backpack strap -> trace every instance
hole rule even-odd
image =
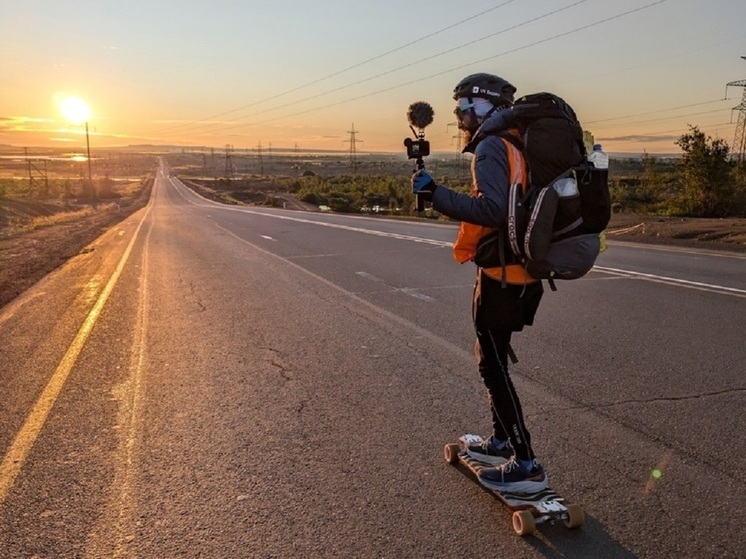
[[[517,364],[518,363],[518,359],[510,343],[508,343],[507,348],[507,353],[510,359],[513,364]]]
[[[501,277],[501,288],[505,289],[507,286],[507,264],[505,254],[505,234],[498,234],[498,244],[499,262],[502,270]]]
[[[526,168],[525,159],[522,152],[518,146],[522,145],[520,141],[514,134],[507,133],[501,136],[508,156],[509,174],[510,184],[508,194],[508,209],[507,236],[514,255],[520,255],[519,242],[517,236],[516,209],[518,202],[517,198],[521,196],[526,186]],[[505,235],[499,235],[499,254],[502,271],[501,286],[506,289],[507,283],[507,265],[505,255]]]
[[[538,280],[530,276],[522,263],[516,261],[516,258],[508,258],[513,251],[506,247],[506,239],[509,235],[508,230],[510,226],[507,220],[505,226],[497,230],[464,222],[462,222],[454,248],[454,255],[457,261],[462,262],[473,259],[479,240],[485,236],[497,231],[498,263],[479,266],[490,278],[501,281],[502,285],[534,283]],[[508,166],[509,192],[512,187],[519,198],[526,187],[527,181],[527,168],[524,156],[513,141],[502,135],[496,135],[502,139],[506,149]],[[521,142],[516,136],[515,141]],[[519,134],[516,129],[513,134]]]
[[[521,256],[521,251],[520,242],[518,238],[518,225],[517,221],[516,210],[522,199],[526,194],[528,173],[526,161],[522,151],[522,143],[516,135],[511,133],[506,133],[500,136],[506,148],[508,157],[509,171],[508,211],[507,234],[511,249],[516,256]]]
[[[514,132],[509,130],[509,131],[502,132],[498,135],[504,140],[507,140],[508,142],[522,153],[523,153],[524,149],[523,143],[520,137]]]

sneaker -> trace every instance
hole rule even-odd
[[[470,444],[467,448],[467,454],[473,459],[483,463],[498,466],[508,462],[512,457],[514,453],[513,449],[509,442],[500,447],[495,446],[493,436],[478,443]]]
[[[503,492],[510,492],[530,494],[538,493],[548,487],[548,478],[542,466],[534,459],[533,467],[527,470],[514,458],[511,459],[500,466],[481,469],[478,475],[479,481],[486,487]]]

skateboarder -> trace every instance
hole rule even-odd
[[[532,324],[543,293],[542,284],[528,275],[520,264],[512,260],[509,247],[505,252],[506,265],[492,268],[478,268],[473,296],[472,315],[476,331],[476,350],[479,372],[487,389],[492,413],[493,433],[482,444],[469,447],[468,452],[474,459],[494,465],[480,471],[479,478],[482,484],[492,489],[528,493],[537,492],[547,487],[548,477],[532,450],[530,433],[525,423],[520,402],[508,372],[508,357],[513,354],[510,345],[512,333]],[[458,239],[454,245],[454,254],[461,263],[470,259],[480,238],[492,230],[501,230],[508,248],[506,226],[509,189],[511,182],[521,181],[526,185],[526,169],[520,151],[496,133],[511,128],[515,87],[497,75],[480,73],[467,76],[456,85],[453,96],[456,102],[455,112],[459,127],[465,134],[467,144],[463,151],[473,153],[471,168],[473,189],[471,196],[437,185],[425,170],[418,170],[412,177],[413,192],[431,202],[436,211],[462,222]]]

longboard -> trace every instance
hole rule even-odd
[[[537,523],[561,521],[569,528],[578,528],[584,524],[584,511],[580,505],[568,503],[549,487],[535,494],[510,493],[484,487],[491,492],[513,512],[512,519],[513,527],[516,533],[521,536],[533,534],[536,530]],[[459,438],[458,442],[446,444],[444,450],[444,455],[447,462],[454,465],[461,464],[469,470],[478,484],[478,475],[481,469],[494,466],[479,461],[469,456],[466,451],[469,445],[482,443],[482,436],[468,434]]]

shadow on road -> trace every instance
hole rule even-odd
[[[586,513],[585,522],[582,528],[569,530],[559,523],[541,525],[534,536],[528,537],[524,540],[543,556],[551,559],[568,558],[595,558],[602,557],[606,559],[636,559],[640,556],[633,553],[618,542],[609,534],[601,522],[590,516]]]
[[[584,524],[580,529],[567,529],[562,522],[544,523],[537,526],[537,530],[533,535],[524,537],[524,541],[542,555],[550,559],[570,558],[575,559],[587,558],[592,559],[603,557],[605,559],[635,559],[639,557],[614,539],[608,532],[601,522],[589,515],[586,510]],[[507,521],[511,522],[510,509],[499,501],[492,491],[478,483],[466,467],[460,464],[451,466],[491,496],[503,509]]]

